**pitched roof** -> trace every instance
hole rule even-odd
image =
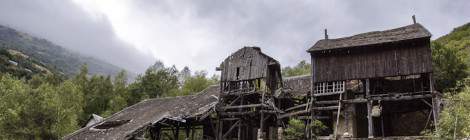
[[[121,111],[114,114],[103,121],[87,127],[85,127],[63,138],[65,139],[126,139],[136,132],[143,129],[164,119],[174,119],[182,121],[182,120],[202,115],[211,109],[217,102],[217,98],[219,87],[214,85],[195,95],[166,98],[160,98],[145,100],[136,104],[126,108]],[[98,129],[105,124],[107,127],[112,126],[107,129]]]
[[[354,47],[361,46],[365,46],[379,44],[408,40],[422,38],[431,37],[431,33],[419,23],[383,31],[376,31],[359,34],[353,36],[334,39],[323,39],[316,42],[311,48],[306,51],[311,52],[325,50],[330,50],[334,49]]]

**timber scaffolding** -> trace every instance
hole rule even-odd
[[[306,128],[303,134],[309,139],[317,138],[326,139],[349,139],[368,138],[372,139],[389,138],[398,139],[405,138],[418,139],[422,130],[432,130],[437,124],[440,102],[440,94],[433,89],[430,42],[430,34],[420,23],[410,25],[390,30],[371,32],[338,39],[329,39],[325,29],[325,37],[307,50],[311,56],[312,71],[310,75],[281,78],[279,61],[261,52],[259,47],[244,47],[228,56],[216,69],[221,72],[220,84],[212,86],[194,95],[146,100],[124,109],[99,122],[85,127],[63,138],[66,139],[153,139],[157,140],[168,139],[241,139],[245,140],[256,139],[282,139],[282,133],[288,126],[288,121],[293,118],[302,120]],[[321,121],[327,129],[317,130],[309,127],[313,121]]]

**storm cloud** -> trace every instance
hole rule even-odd
[[[449,32],[454,28],[470,21],[470,2],[465,0],[446,1],[434,0],[420,0],[416,1],[402,0],[389,1],[379,0],[352,1],[340,0],[319,1],[305,0],[294,1],[242,0],[225,1],[207,0],[188,1],[170,0],[80,0],[68,1],[56,0],[44,1],[8,0],[0,2],[0,23],[9,25],[54,41],[73,50],[105,60],[130,70],[141,72],[156,59],[161,59],[166,65],[175,64],[179,69],[186,65],[195,70],[206,70],[213,73],[216,66],[230,53],[244,46],[259,46],[262,50],[280,61],[283,66],[293,65],[300,61],[309,59],[306,50],[318,40],[323,38],[323,30],[327,27],[330,38],[342,37],[364,32],[387,29],[412,24],[411,16],[416,15],[417,21],[429,29],[435,39]]]

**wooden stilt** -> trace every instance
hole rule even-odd
[[[195,140],[195,132],[197,129],[198,128],[192,127],[191,132],[191,140]]]
[[[179,138],[179,123],[178,123],[175,129],[174,138],[176,140],[180,139]]]
[[[260,128],[259,133],[261,133],[257,135],[259,135],[259,138],[257,139],[262,139],[260,140],[264,139],[264,112],[260,111]],[[261,103],[262,104],[264,104],[265,95],[264,91],[262,94]],[[261,110],[263,110],[262,108]]]
[[[341,94],[340,94],[338,107],[336,121],[334,133],[334,138],[336,138],[338,131],[339,122],[340,116],[341,106],[341,102],[343,93]]]
[[[223,121],[221,120],[219,120],[219,125],[218,136],[218,140],[223,140]]]
[[[368,136],[369,138],[373,138],[374,136],[373,119],[371,115],[372,113],[372,100],[370,100],[370,83],[369,79],[366,79],[365,81],[366,89],[365,87],[366,91],[366,97],[368,101],[367,102],[367,111],[368,127]]]
[[[189,140],[190,134],[190,130],[191,126],[190,128],[191,125],[190,124],[186,124],[185,131],[185,140]]]
[[[429,89],[433,95],[432,101],[433,119],[434,124],[435,128],[438,128],[438,112],[439,104],[437,103],[439,99],[438,94],[437,96],[435,92],[434,91],[433,85],[434,87],[434,85],[432,77],[432,73],[430,73],[429,76],[429,85],[430,83],[429,88],[431,89]],[[438,129],[434,130],[437,131],[437,130]]]

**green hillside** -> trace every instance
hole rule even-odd
[[[0,49],[9,50],[15,50],[20,52],[28,56],[33,60],[37,61],[37,63],[45,67],[51,68],[57,70],[58,72],[68,76],[78,73],[81,66],[86,63],[88,66],[90,74],[111,75],[115,75],[122,69],[106,62],[89,57],[85,57],[76,53],[70,51],[47,40],[39,38],[17,31],[14,29],[0,25]]]
[[[448,34],[441,37],[435,40],[435,41],[443,44],[447,44],[453,42],[459,42],[459,44],[467,43],[466,45],[468,45],[465,47],[470,47],[468,43],[469,42],[470,40],[470,23],[468,23],[466,24],[461,26],[453,29],[453,31]]]

